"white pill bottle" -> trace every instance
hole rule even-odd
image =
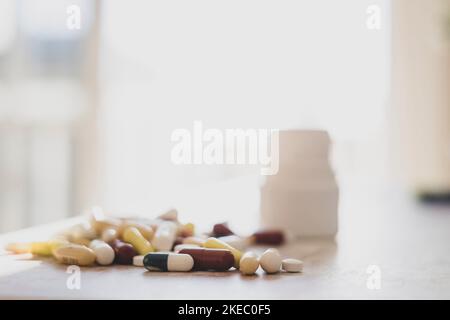
[[[390,119],[390,154],[393,161],[392,172],[408,190],[426,198],[450,199],[450,71],[449,67],[450,55],[450,1],[415,1],[400,0],[392,2],[392,67]]]
[[[279,132],[279,169],[276,174],[265,176],[261,185],[260,194],[260,203],[261,223],[263,228],[280,229],[297,238],[302,237],[321,236],[332,237],[337,233],[338,215],[338,204],[339,192],[334,174],[329,162],[330,137],[326,131],[316,130],[287,130]]]

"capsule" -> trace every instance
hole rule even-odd
[[[220,224],[215,224],[213,227],[213,231],[212,233],[214,237],[220,237],[232,235],[234,234],[229,228],[227,224],[225,223],[218,223]]]
[[[133,227],[128,227],[130,228],[125,229],[123,235],[123,239],[127,242],[133,245],[133,246],[140,255],[144,255],[150,252],[154,252],[154,249],[150,242],[146,240],[142,234],[141,234],[137,228]]]
[[[53,240],[42,242],[36,242],[22,243],[20,242],[10,243],[5,246],[5,249],[12,252],[16,254],[31,253],[35,255],[46,256],[50,256],[53,254],[53,250],[57,248],[62,245],[68,244],[68,241],[61,239],[53,239]]]
[[[206,249],[207,248],[226,249],[230,251],[234,257],[235,262],[234,265],[237,268],[239,268],[239,265],[242,254],[240,251],[226,243],[216,238],[212,237],[211,237],[207,239],[203,245]]]
[[[90,244],[91,240],[87,238],[77,238],[71,237],[70,240],[70,242],[74,244],[83,245],[88,247]]]
[[[164,271],[183,272],[191,271],[194,265],[194,260],[189,254],[169,253],[158,252],[156,253],[150,253],[146,255],[143,260],[143,264],[145,268],[151,271]]]
[[[118,232],[116,229],[112,228],[108,228],[104,230],[103,231],[101,235],[101,239],[105,242],[109,243],[117,239],[118,237]]]
[[[250,243],[248,238],[244,238],[236,235],[228,235],[230,236],[219,237],[218,239],[241,251],[242,251],[246,250]]]
[[[195,225],[191,223],[188,223],[184,224],[179,227],[178,234],[182,237],[190,237],[194,235],[195,231]]]
[[[114,249],[115,255],[115,263],[127,265],[131,265],[133,262],[133,257],[139,254],[137,254],[137,253],[131,244],[123,242],[117,239],[110,243],[110,244],[113,249]]]
[[[193,269],[198,271],[202,270],[225,271],[231,268],[234,264],[234,257],[230,251],[225,249],[216,249],[194,248],[186,248],[179,251],[180,254],[187,254],[193,257],[194,263]]]
[[[114,249],[109,245],[105,242],[101,240],[93,240],[90,244],[89,248],[93,250],[96,256],[96,262],[101,265],[108,265],[112,264],[115,258],[115,256]]]
[[[75,239],[81,238],[91,240],[95,239],[97,237],[97,233],[93,225],[88,222],[85,222],[74,225],[67,230],[69,240],[70,239],[74,238]]]
[[[157,251],[170,251],[173,247],[173,243],[174,245],[177,235],[177,226],[175,222],[169,221],[163,221],[158,227],[153,238],[152,242]]]
[[[94,251],[85,246],[73,244],[68,244],[70,245],[65,245],[55,249],[53,253],[56,259],[61,263],[72,265],[86,266],[94,263],[96,259],[96,255],[95,255]]]
[[[140,267],[144,266],[143,263],[144,256],[142,255],[138,255],[133,257],[133,265],[136,266]]]
[[[158,216],[158,219],[170,221],[178,221],[178,211],[175,209],[171,209],[166,212]]]
[[[47,241],[43,242],[32,242],[30,245],[30,252],[34,255],[47,256],[51,256],[52,254],[52,248],[49,242]]]
[[[98,234],[102,233],[104,229],[110,228],[114,228],[117,229],[120,227],[121,223],[120,219],[109,217],[106,216],[103,211],[102,208],[98,207],[93,207],[91,210],[91,224],[92,226]]]
[[[31,251],[31,243],[13,242],[14,243],[9,243],[5,246],[5,250],[17,254],[30,253]]]
[[[124,237],[124,233],[127,228],[131,227],[135,227],[141,234],[146,240],[150,241],[153,237],[154,233],[153,228],[142,223],[137,222],[133,221],[125,221],[121,226],[118,231],[119,236]]]
[[[285,239],[284,233],[282,231],[278,230],[260,230],[262,231],[255,232],[252,236],[254,243],[264,245],[280,245],[284,243]]]

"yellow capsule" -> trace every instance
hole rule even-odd
[[[129,227],[124,230],[123,236],[123,240],[126,242],[130,243],[136,250],[140,255],[144,255],[150,252],[151,252],[155,251],[149,241],[145,239],[143,235],[141,234],[137,228],[133,227]]]
[[[123,239],[123,234],[126,229],[130,227],[134,227],[139,230],[139,231],[144,238],[149,241],[151,240],[154,234],[154,232],[153,228],[144,224],[138,222],[130,221],[125,221],[121,226],[119,229],[119,236],[120,234]]]
[[[61,246],[54,251],[54,255],[57,260],[61,263],[72,265],[86,266],[94,263],[96,259],[96,256],[93,250],[90,249],[85,246],[73,244],[68,244],[70,245],[65,245]]]
[[[187,237],[182,240],[182,243],[185,244],[190,244],[197,245],[201,247],[202,247],[205,241],[205,239],[204,238],[191,236],[192,237]]]
[[[31,253],[35,255],[46,256],[51,256],[52,254],[52,248],[51,243],[47,241],[48,242],[32,242],[31,245]]]
[[[29,243],[13,242],[15,243],[10,243],[5,246],[5,250],[12,252],[16,254],[20,254],[27,253],[31,252],[31,244]]]
[[[206,248],[222,249],[226,249],[230,251],[233,254],[235,262],[235,268],[239,268],[240,262],[240,261],[242,254],[240,251],[226,243],[216,238],[212,237],[210,237],[204,242],[203,246]]]
[[[195,231],[195,225],[192,223],[188,223],[181,225],[179,228],[179,235],[183,237],[190,237],[194,235]]]

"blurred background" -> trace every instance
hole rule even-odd
[[[201,120],[207,128],[320,128],[328,130],[333,140],[332,162],[342,191],[350,184],[398,188],[413,197],[418,193],[443,195],[450,190],[450,117],[449,80],[450,0],[422,0],[370,1],[363,0],[247,1],[196,1],[0,0],[0,233],[73,216],[95,204],[118,213],[155,214],[166,207],[175,206],[192,220],[208,223],[226,219],[250,221],[258,215],[258,170],[230,166],[175,166],[170,162],[171,132],[178,128],[192,129],[193,120]],[[75,12],[67,9],[74,5],[80,9],[80,28],[67,27]],[[371,15],[378,13],[379,24],[370,24]]]

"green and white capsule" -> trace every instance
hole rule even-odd
[[[194,263],[193,258],[187,254],[156,252],[146,254],[143,260],[143,264],[146,269],[150,271],[161,271],[184,272],[191,271],[193,267]]]

